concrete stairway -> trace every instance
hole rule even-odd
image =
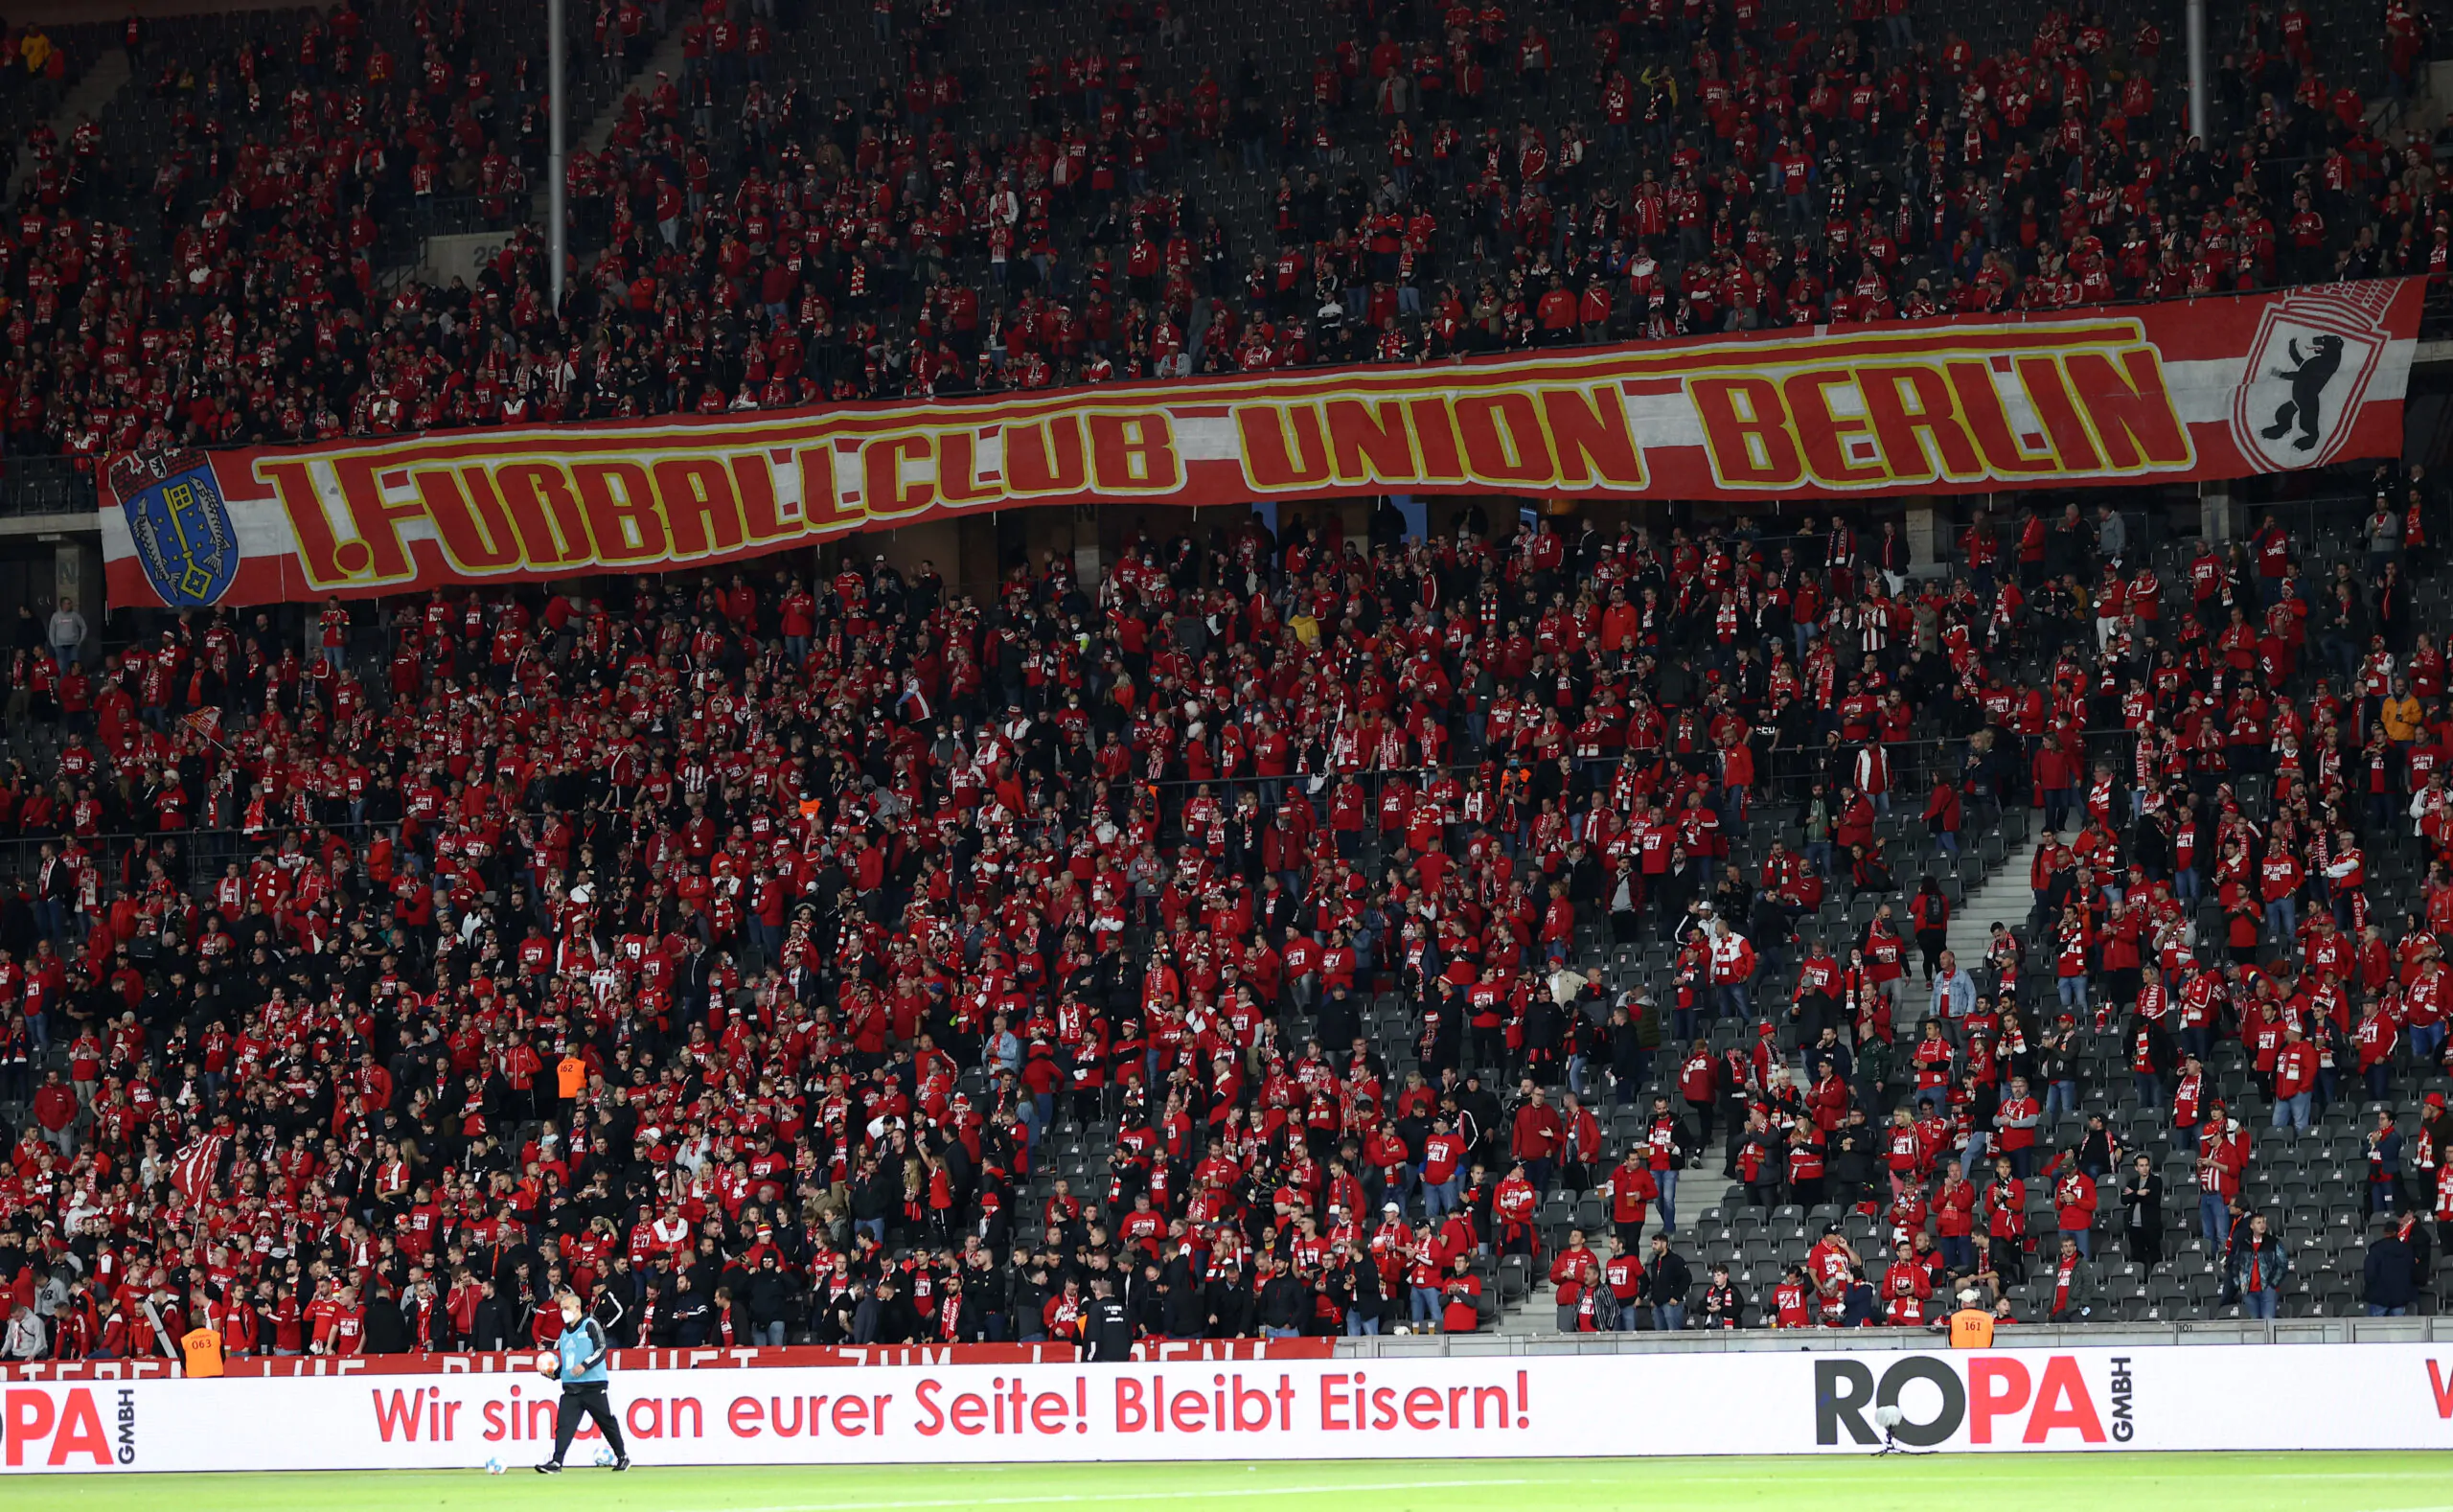
[[[676,25],[643,61],[622,90],[573,142],[574,149],[583,148],[592,154],[603,150],[620,121],[625,101],[633,92],[644,99],[653,93],[656,74],[660,71],[670,74],[678,85],[683,66],[682,29]],[[543,198],[540,186],[539,204]]]
[[[1947,944],[1963,969],[1972,969],[1983,961],[1989,944],[1991,926],[1999,921],[2020,931],[2032,908],[2033,897],[2029,884],[2030,868],[2040,841],[2034,837],[2010,851],[2005,860],[1984,884],[1968,893],[1961,906],[1954,913],[1946,932]]]
[[[104,103],[126,86],[132,76],[131,62],[124,49],[113,47],[103,54],[67,91],[49,124],[61,152],[67,151],[72,134],[86,118],[99,118]],[[37,166],[32,146],[20,143],[6,187],[11,200],[34,175]]]

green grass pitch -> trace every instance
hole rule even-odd
[[[1244,1501],[1272,1512],[1584,1512],[1616,1508],[1759,1511],[1768,1496],[1788,1496],[1816,1512],[1891,1512],[1959,1493],[1985,1512],[2066,1512],[2074,1506],[2139,1506],[2158,1512],[2453,1512],[2445,1455],[2419,1454],[1942,1455],[1910,1457],[1336,1462],[634,1470],[624,1476],[581,1467],[549,1480],[517,1464],[500,1478],[475,1472],[32,1477],[10,1479],[4,1501],[9,1512],[314,1512],[505,1508],[539,1512],[895,1512],[968,1508],[1225,1508]]]

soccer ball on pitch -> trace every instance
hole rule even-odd
[[[505,1468],[500,1458],[493,1458],[486,1462],[484,1468],[487,1474],[496,1476],[505,1474]]]
[[[548,1349],[539,1351],[535,1358],[534,1364],[539,1374],[551,1378],[559,1375],[561,1366],[558,1352]]]
[[[597,1468],[610,1468],[616,1461],[616,1456],[609,1446],[600,1446],[596,1452],[593,1462]]]

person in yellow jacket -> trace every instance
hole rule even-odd
[[[2412,695],[2407,681],[2396,677],[2392,684],[2391,695],[2379,703],[2379,718],[2388,739],[2398,745],[2407,745],[2417,739],[2423,718],[2423,710],[2419,700]]]

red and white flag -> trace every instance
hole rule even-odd
[[[170,1183],[192,1202],[201,1201],[209,1188],[218,1166],[226,1137],[218,1134],[204,1134],[190,1141],[175,1157]]]

